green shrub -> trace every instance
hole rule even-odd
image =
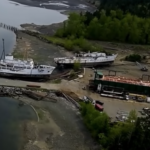
[[[60,28],[60,30],[59,28],[55,34],[55,36],[62,38],[64,34],[64,30]]]
[[[79,46],[82,50],[83,51],[88,52],[86,51],[90,51],[91,46],[90,43],[88,43],[85,39],[81,38],[77,39],[75,39],[74,42],[75,45]]]
[[[61,79],[54,79],[56,80],[52,80],[52,83],[58,84],[61,83]]]
[[[139,54],[132,54],[125,57],[126,62],[127,61],[136,62],[136,61],[141,62],[142,58]]]
[[[102,52],[103,50],[101,49],[103,48],[97,45],[92,45],[90,49],[91,52]]]
[[[70,73],[70,78],[74,78],[76,75],[74,70],[73,69]]]
[[[58,38],[63,34],[61,30],[57,32],[56,35],[59,34],[59,37],[54,37],[56,36],[50,37],[51,36],[42,35],[42,37],[54,44],[57,45],[61,46],[70,51],[81,51],[88,52],[88,51],[92,52],[99,51],[97,52],[104,51],[101,49],[103,48],[95,44],[93,44],[89,42],[81,37],[79,39],[75,39],[75,37],[73,36],[71,36],[67,38]]]
[[[73,42],[70,40],[66,40],[64,43],[64,48],[68,50],[72,50],[73,48]]]
[[[100,112],[96,110],[93,105],[90,104],[92,103],[82,103],[81,101],[81,113],[83,117],[84,122],[87,127],[91,132],[92,136],[95,138],[99,138],[99,134],[101,133],[105,133],[103,134],[106,135],[109,129],[108,127],[109,125],[109,120],[108,116],[104,113],[98,113]]]
[[[81,69],[81,64],[78,62],[74,62],[74,66],[73,67],[74,71],[79,71],[80,67]]]

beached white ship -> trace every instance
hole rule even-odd
[[[4,59],[2,60],[0,60],[0,76],[9,77],[25,78],[42,79],[49,78],[53,71],[54,71],[55,67],[46,65],[35,65],[33,60],[31,59],[25,60],[25,61],[17,59],[13,59],[15,58],[11,55],[6,55]]]
[[[57,65],[70,66],[74,65],[74,63],[79,63],[82,65],[80,66],[90,67],[94,67],[102,65],[108,65],[112,64],[115,60],[117,56],[117,54],[107,55],[105,54],[107,53],[102,53],[94,52],[92,53],[88,52],[90,53],[80,54],[75,54],[75,56],[73,57],[68,57],[54,58],[54,61]]]
[[[0,76],[12,78],[17,78],[34,79],[49,79],[50,75],[51,75],[55,68],[54,66],[46,65],[36,65],[32,59],[27,59],[27,58],[23,60],[17,59],[14,58],[13,55],[10,54],[6,55],[5,54],[4,39],[2,39],[3,43],[3,49],[0,60]]]

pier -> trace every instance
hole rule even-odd
[[[1,28],[14,32],[16,35],[16,37],[19,29],[13,26],[5,24],[6,23],[0,23],[0,28]]]

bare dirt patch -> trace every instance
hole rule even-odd
[[[19,31],[18,33],[18,37],[16,46],[14,50],[14,56],[19,58],[22,59],[30,58],[35,59],[33,60],[46,64],[56,65],[55,64],[53,60],[54,57],[63,56],[71,56],[72,54],[64,49],[63,47],[58,46],[51,44],[50,44],[43,42],[35,37],[31,36]]]

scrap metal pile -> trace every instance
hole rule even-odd
[[[39,101],[41,100],[46,101],[57,102],[57,97],[56,99],[55,91],[49,90],[42,91],[41,89],[27,88],[14,87],[10,86],[0,86],[0,96],[2,97],[4,96],[18,98],[18,100],[20,96],[21,97],[23,95],[34,99],[35,100]]]
[[[127,120],[129,116],[129,112],[125,111],[118,111],[116,117],[117,121],[119,121],[123,122]]]
[[[0,86],[0,96],[17,96],[22,95],[22,91],[25,89],[21,88],[15,87],[4,86]]]

